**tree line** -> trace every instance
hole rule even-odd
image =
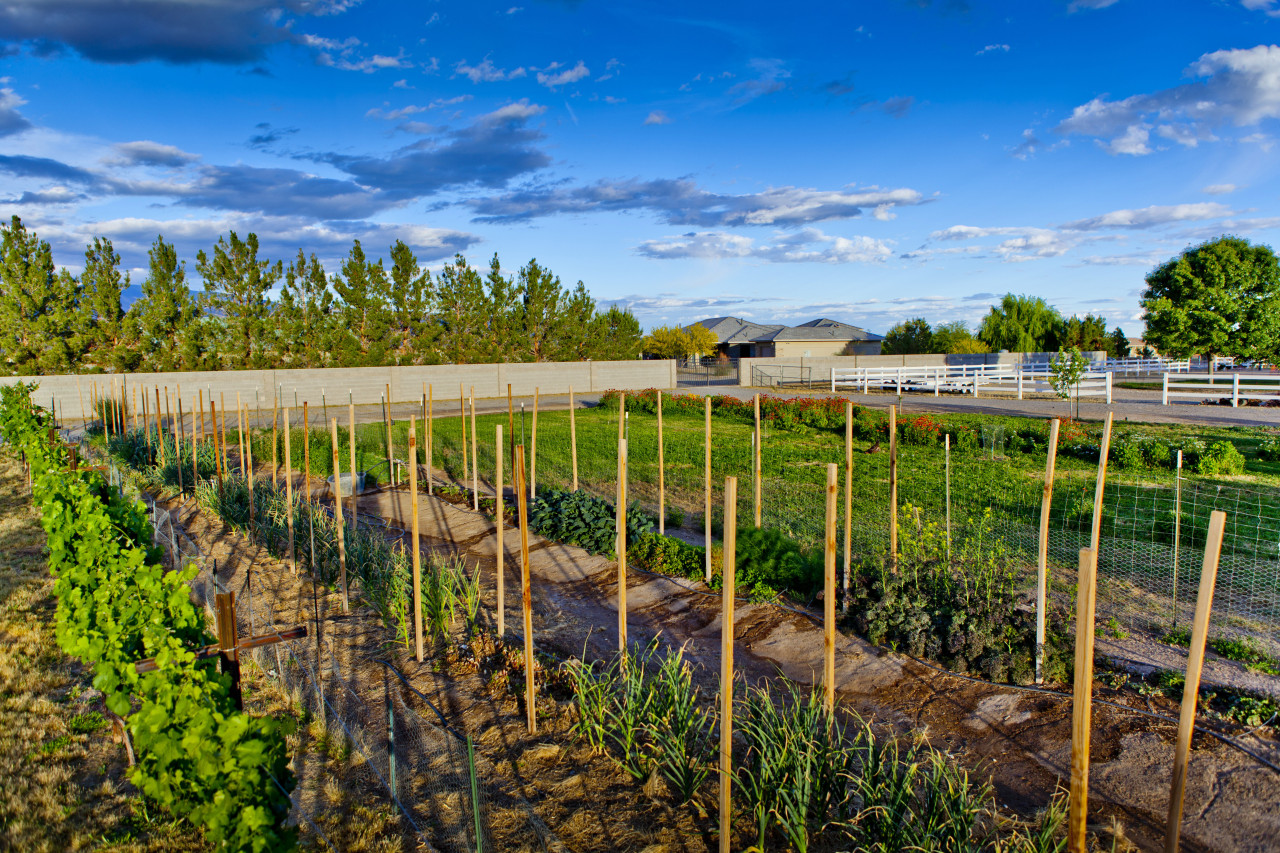
[[[633,314],[615,307],[600,311],[581,280],[572,289],[534,259],[513,275],[504,275],[496,253],[486,274],[458,255],[434,275],[420,265],[411,248],[398,239],[389,249],[389,263],[369,257],[357,239],[337,272],[328,273],[316,255],[300,251],[288,264],[260,257],[257,234],[221,236],[209,252],[198,251],[193,269],[204,285],[198,296],[189,290],[186,263],[162,235],[152,244],[141,296],[126,309],[121,300],[131,281],[109,239],[97,237],[86,247],[84,269],[79,276],[55,265],[50,246],[16,216],[0,229],[0,372],[23,375],[89,371],[151,371],[330,367],[430,364],[636,359],[642,331]]]

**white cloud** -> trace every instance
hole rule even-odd
[[[1068,7],[1068,12],[1073,13],[1085,9],[1103,9],[1115,4],[1119,0],[1072,0]]]
[[[655,259],[750,259],[773,263],[825,263],[834,264],[883,262],[893,255],[890,242],[865,236],[841,237],[826,234],[815,228],[804,228],[797,232],[777,232],[770,242],[758,242],[752,238],[721,231],[696,232],[644,242],[635,250],[641,255]]]
[[[385,111],[380,108],[372,108],[365,113],[367,118],[377,118],[394,121],[427,111],[449,106],[454,106],[472,100],[474,96],[466,94],[449,98],[438,98],[425,105],[408,105],[392,110]]]
[[[1070,231],[1093,231],[1105,229],[1145,229],[1176,222],[1206,220],[1230,215],[1232,211],[1228,206],[1218,203],[1197,203],[1148,207],[1140,209],[1121,209],[1097,216],[1066,223],[1060,227]]]
[[[1008,52],[1010,49],[1010,45],[1006,44],[988,44],[974,54],[980,56],[990,52]]]
[[[645,125],[660,125],[669,124],[673,121],[663,110],[654,110],[649,113],[644,122]]]
[[[178,167],[201,159],[201,155],[186,152],[174,146],[146,140],[120,143],[113,146],[116,156],[106,161],[116,165],[136,165]]]
[[[1211,195],[1219,195],[1230,194],[1242,188],[1234,184],[1226,183],[1216,184],[1207,186],[1202,189],[1203,193]]]
[[[1272,17],[1280,17],[1280,0],[1241,0],[1241,5],[1248,10],[1257,11],[1261,11],[1265,14]]]
[[[482,62],[474,66],[468,66],[464,60],[458,62],[455,66],[454,77],[465,76],[473,83],[488,82],[500,82],[524,77],[528,74],[525,68],[518,67],[510,71],[495,67],[487,56]]]
[[[406,89],[406,90],[415,88],[408,83],[407,79],[401,79],[393,82],[393,88]]]
[[[573,68],[565,68],[559,71],[563,66],[557,62],[553,62],[548,66],[537,73],[537,81],[548,88],[553,89],[576,82],[590,75],[590,70],[580,59]]]
[[[1254,126],[1266,119],[1280,118],[1280,45],[1259,45],[1253,48],[1221,50],[1205,54],[1187,68],[1186,75],[1201,80],[1150,94],[1135,95],[1118,100],[1109,100],[1105,94],[1077,107],[1056,129],[1060,134],[1093,136],[1112,154],[1144,155],[1151,153],[1150,131],[1154,128],[1161,137],[1189,146],[1216,139],[1213,128]]]

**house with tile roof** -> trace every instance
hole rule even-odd
[[[879,354],[882,337],[859,327],[826,318],[820,318],[794,326],[775,324],[757,324],[734,317],[717,317],[702,320],[695,324],[703,326],[716,335],[719,353],[729,358],[774,357],[792,356],[813,357],[846,354],[869,355]]]

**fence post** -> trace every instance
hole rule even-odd
[[[332,464],[334,480],[334,500],[337,544],[339,557],[341,595],[343,612],[348,612],[349,607],[348,598],[344,524],[342,505],[342,496],[340,482],[340,472],[337,431],[337,419],[333,418],[331,422],[332,456]],[[352,471],[352,490],[354,494],[355,473]],[[252,496],[252,476],[250,482],[250,493]],[[415,501],[415,521],[416,519],[416,499]]]
[[[243,703],[239,662],[236,648],[239,642],[237,626],[235,615],[235,592],[228,592],[215,594],[215,604],[216,624],[222,672],[231,676],[231,684],[230,695],[237,709],[243,711]]]
[[[434,439],[433,435],[434,413],[433,384],[428,384],[428,404],[426,420],[426,445],[425,452],[426,460],[427,486],[428,494],[433,495],[433,488],[434,476],[433,472],[434,454]]]
[[[830,370],[830,377],[831,393],[836,393],[836,371],[833,366]],[[753,369],[754,372],[754,366]]]
[[[471,465],[473,500],[473,510],[479,512],[478,474],[478,439],[476,427],[476,420],[474,386],[472,386],[470,397],[471,433]],[[537,409],[535,396],[534,433],[535,449],[536,447],[536,415]]]
[[[1232,407],[1234,408],[1238,407],[1239,397],[1239,373],[1233,375],[1232,380]]]
[[[530,438],[529,473],[529,495],[532,500],[536,495],[536,460],[537,438],[537,429],[540,389],[536,386],[533,404],[532,422]]]
[[[731,794],[732,784],[732,733],[734,668],[734,620],[736,560],[736,531],[737,477],[726,477],[724,503],[725,524],[722,583],[721,677],[720,690],[721,709],[719,809],[720,813],[719,853],[731,853],[732,810]]]
[[[576,416],[574,403],[573,386],[569,385],[569,409],[572,479],[572,491],[578,491],[578,462],[576,432]],[[658,392],[659,445],[659,460],[660,494],[661,496],[661,457],[662,453],[661,442],[661,393]]]
[[[1049,523],[1060,425],[1060,420],[1055,418],[1050,421],[1050,433],[1042,498],[1039,538],[1037,577],[1036,612],[1035,678],[1037,684],[1043,683],[1043,657],[1045,638],[1045,617],[1047,590],[1047,571]]]
[[[287,406],[283,408],[285,426],[284,434],[285,446],[285,460],[286,472],[285,477],[287,509],[288,547],[288,555],[292,574],[297,575],[295,547],[294,514],[292,482],[291,453],[291,431],[288,426],[289,422],[289,410]]]
[[[1208,626],[1225,523],[1225,512],[1215,510],[1211,513],[1186,672],[1176,745],[1167,823],[1166,853],[1177,853],[1179,848],[1180,828],[1183,812],[1186,776],[1194,724],[1197,708],[1199,687],[1204,657]]]
[[[1108,412],[1100,445],[1100,457],[1097,471],[1090,546],[1096,561],[1099,551],[1100,538],[1102,519],[1102,507],[1113,418],[1113,412]]]
[[[627,654],[627,603],[626,535],[627,465],[627,439],[619,439],[618,444],[618,474],[616,520],[616,548],[618,559],[618,632],[620,655],[624,660]]]
[[[948,566],[950,567],[951,561],[952,530],[951,525],[951,492],[950,488],[951,458],[951,452],[950,433],[946,433],[944,440],[945,505],[946,543],[946,553]]]
[[[1097,556],[1093,549],[1084,548],[1079,553],[1074,689],[1072,709],[1072,741],[1068,833],[1069,853],[1087,853],[1086,835],[1092,688],[1093,677],[1094,611],[1096,600],[1096,578]]]
[[[845,515],[842,589],[843,587],[842,612],[847,615],[849,606],[851,563],[852,507],[852,465],[853,461],[852,438],[852,400],[845,400],[845,494],[844,509]]]
[[[1183,465],[1183,451],[1178,449],[1176,458],[1175,481],[1175,507],[1173,557],[1172,615],[1172,627],[1176,628],[1178,615],[1177,606],[1177,589],[1179,562],[1181,517],[1181,476]]]
[[[897,493],[897,450],[896,427],[896,406],[890,405],[889,410],[889,506],[890,561],[895,565],[898,551]]]
[[[496,476],[495,483],[496,501],[495,512],[496,534],[496,565],[497,633],[498,639],[505,637],[505,589],[504,566],[505,558],[504,525],[503,464],[502,460],[503,444],[503,435],[501,423],[495,425],[495,464]]]
[[[711,401],[709,396],[704,398],[705,471],[704,510],[705,544],[705,568],[706,576],[705,581],[709,586],[712,576],[712,534],[711,501]]]
[[[1108,371],[1105,375],[1106,399],[1107,405],[1111,405],[1113,398],[1113,374]]]
[[[659,511],[659,536],[665,536],[665,483],[663,422],[662,407],[662,390],[655,391],[656,397],[657,431]],[[574,450],[575,464],[575,490],[576,488],[576,446]],[[573,424],[571,416],[571,434]]]
[[[829,462],[827,472],[826,499],[826,514],[824,560],[824,701],[828,713],[834,712],[835,681],[834,649],[835,641],[835,604],[836,592],[835,575],[837,540],[837,512],[838,466]]]
[[[1021,365],[1019,365],[1017,369],[1017,399],[1021,401],[1024,395],[1023,374]]]
[[[754,398],[754,417],[755,421],[753,467],[754,515],[754,525],[757,529],[761,527],[762,519],[762,469],[761,460],[762,450],[761,446],[762,440],[760,405],[760,396],[757,392]]]
[[[525,692],[528,732],[533,735],[537,730],[536,721],[533,644],[531,602],[530,569],[528,539],[527,504],[525,491],[524,460],[524,446],[516,446],[516,500],[518,508],[520,535],[523,623],[524,637]]]
[[[416,417],[411,413],[410,420],[408,442],[408,452],[410,469],[409,474],[411,502],[412,582],[413,621],[416,662],[422,663],[424,655],[424,646],[422,626],[421,597],[420,532],[419,510],[417,492]]]
[[[1169,381],[1169,375],[1167,372],[1162,375],[1162,405],[1168,405]]]

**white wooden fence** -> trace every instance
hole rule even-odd
[[[1192,365],[1189,359],[1179,360],[1159,358],[1148,358],[1128,357],[1119,359],[1108,359],[1105,363],[1105,369],[1109,372],[1131,375],[1174,372],[1189,373]]]
[[[1021,400],[1025,393],[1053,393],[1048,364],[1027,365],[961,365],[841,369],[830,368],[830,389],[833,393],[841,390],[868,393],[872,390],[893,390],[899,395],[906,392],[932,392],[935,397],[944,392],[980,396],[983,388],[1013,393]],[[1112,401],[1112,373],[1103,371],[1085,373],[1071,391],[1070,398],[1096,396],[1103,397],[1109,405]]]
[[[1171,398],[1184,398],[1202,401],[1216,398],[1220,400],[1230,398],[1232,407],[1238,407],[1241,400],[1280,400],[1280,375],[1236,373],[1226,374],[1186,374],[1173,379],[1166,372],[1162,382],[1162,404],[1168,405]]]

